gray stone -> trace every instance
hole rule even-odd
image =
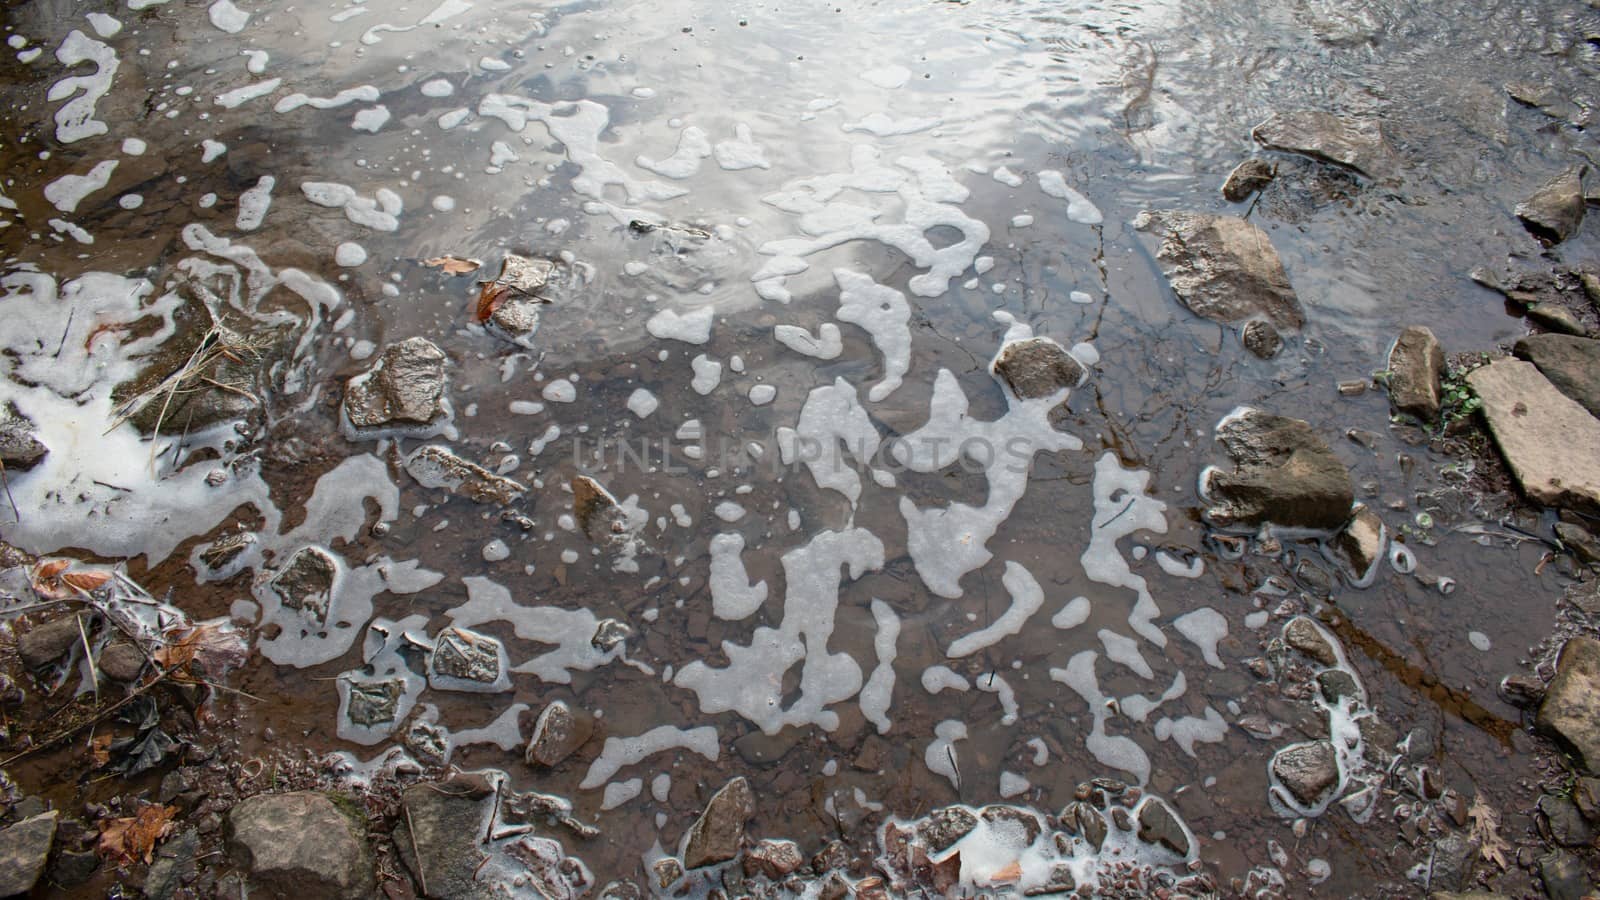
[[[440,632],[435,640],[435,648],[429,656],[429,671],[430,683],[437,688],[436,682],[441,678],[487,686],[495,686],[507,677],[504,670],[504,650],[500,641],[493,637],[459,627],[450,627]]]
[[[1013,825],[1021,830],[1022,838],[1021,846],[1031,845],[1043,830],[1043,826],[1036,815],[1028,810],[1012,806],[995,805],[986,807],[980,812],[980,818],[991,826],[1005,824]]]
[[[1283,344],[1282,336],[1272,323],[1264,319],[1252,319],[1244,324],[1240,331],[1242,345],[1258,358],[1265,359],[1273,358],[1281,351]]]
[[[1468,382],[1481,400],[1484,417],[1497,444],[1525,493],[1536,502],[1552,506],[1566,506],[1600,513],[1600,421],[1556,388],[1530,363],[1518,360],[1500,360],[1470,372]]]
[[[200,552],[201,561],[213,571],[220,571],[231,565],[246,551],[258,543],[258,536],[252,532],[238,532],[218,538]]]
[[[1069,834],[1082,837],[1096,853],[1100,850],[1108,833],[1108,827],[1104,819],[1092,805],[1083,801],[1074,801],[1064,808],[1059,818],[1061,829]]]
[[[1430,886],[1451,890],[1460,890],[1465,887],[1470,878],[1473,862],[1479,847],[1478,843],[1470,839],[1466,834],[1455,832],[1441,837],[1433,846],[1429,882]]]
[[[1513,352],[1517,357],[1530,362],[1560,391],[1580,404],[1592,415],[1600,418],[1600,341],[1576,336],[1556,334],[1539,334],[1522,337],[1514,345]]]
[[[182,434],[232,420],[258,421],[262,416],[263,373],[292,347],[292,329],[285,327],[258,328],[247,335],[219,325],[199,301],[191,299],[180,306],[174,317],[175,333],[150,354],[137,377],[116,387],[111,398],[119,405],[135,402],[139,405],[129,410],[129,420],[143,433]]]
[[[1296,616],[1283,628],[1283,637],[1286,645],[1305,654],[1320,664],[1326,666],[1333,666],[1337,664],[1338,658],[1336,651],[1320,627],[1312,620],[1305,616]]]
[[[934,811],[917,823],[916,828],[917,837],[928,847],[929,852],[935,855],[939,854],[962,838],[976,827],[978,820],[970,811],[962,807],[953,806]]]
[[[746,821],[755,814],[754,797],[747,781],[742,777],[735,777],[714,795],[697,821],[691,826],[683,855],[684,866],[690,870],[736,858],[740,851]]]
[[[1218,468],[1208,469],[1202,486],[1210,505],[1204,514],[1208,522],[1223,527],[1255,527],[1269,522],[1284,526],[1314,529],[1333,529],[1342,526],[1350,517],[1355,493],[1347,470],[1307,422],[1247,408],[1223,421],[1215,434],[1237,466],[1232,473]]]
[[[1560,335],[1577,336],[1587,336],[1588,330],[1574,313],[1558,303],[1552,302],[1540,302],[1526,307],[1525,314],[1530,321],[1546,330]]]
[[[284,606],[298,610],[309,619],[319,624],[326,624],[331,610],[334,583],[338,568],[337,563],[328,552],[317,547],[307,546],[297,549],[282,567],[268,577],[267,586],[277,595]]]
[[[1316,677],[1319,691],[1326,702],[1334,704],[1347,697],[1360,699],[1361,689],[1353,675],[1342,669],[1333,668],[1319,672]]]
[[[183,884],[194,879],[196,872],[195,857],[198,852],[200,844],[197,832],[191,828],[166,841],[160,845],[146,875],[143,891],[147,900],[171,900]]]
[[[1542,701],[1546,692],[1546,685],[1537,677],[1526,675],[1506,675],[1499,684],[1498,689],[1501,697],[1511,704],[1523,708],[1533,708],[1538,706]]]
[[[1547,181],[1532,195],[1516,207],[1516,214],[1526,229],[1543,242],[1553,244],[1562,242],[1578,229],[1584,216],[1585,204],[1582,178],[1588,167],[1582,164],[1570,167]]]
[[[1264,189],[1272,180],[1274,176],[1273,167],[1263,159],[1251,158],[1243,161],[1229,173],[1220,191],[1226,200],[1237,203],[1246,200],[1252,194]]]
[[[590,642],[593,647],[604,652],[608,652],[631,636],[633,631],[629,625],[612,618],[606,618],[598,622]]]
[[[1368,177],[1381,178],[1389,176],[1395,168],[1395,154],[1387,142],[1377,119],[1338,116],[1327,112],[1306,110],[1277,113],[1251,130],[1252,138],[1265,148],[1294,153],[1349,169]]]
[[[1543,794],[1536,805],[1550,837],[1558,844],[1568,847],[1586,846],[1594,840],[1596,833],[1583,816],[1573,800],[1551,794]]]
[[[1414,417],[1425,423],[1433,423],[1438,417],[1442,406],[1443,392],[1442,380],[1445,369],[1445,360],[1441,345],[1430,329],[1423,326],[1408,326],[1402,331],[1389,352],[1387,367],[1389,371],[1388,386],[1391,405],[1395,410]]]
[[[234,862],[246,871],[252,896],[323,900],[371,896],[375,890],[374,866],[363,823],[354,820],[322,793],[304,791],[258,796],[241,801],[229,811],[226,824],[227,843]]]
[[[576,752],[589,738],[592,732],[592,720],[587,714],[579,716],[564,701],[556,700],[547,705],[540,713],[525,752],[525,761],[531,766],[554,767]]]
[[[1138,813],[1139,826],[1138,837],[1145,842],[1158,844],[1183,857],[1187,857],[1191,849],[1191,842],[1179,818],[1163,800],[1151,797],[1140,806]]]
[[[75,851],[63,849],[57,853],[55,861],[50,867],[49,878],[57,886],[64,888],[73,888],[91,879],[100,866],[99,856],[92,850]]]
[[[1001,349],[993,364],[993,372],[1004,381],[1018,398],[1026,400],[1050,397],[1065,389],[1075,388],[1085,379],[1085,368],[1057,342],[1047,337],[1035,337],[1005,344]]]
[[[1584,900],[1593,890],[1582,860],[1568,851],[1556,849],[1538,859],[1540,876],[1547,896],[1552,900]]]
[[[1285,747],[1275,754],[1271,763],[1271,772],[1294,799],[1304,807],[1313,807],[1324,801],[1339,782],[1339,773],[1335,748],[1326,741],[1312,741]]]
[[[1591,533],[1580,526],[1563,522],[1559,522],[1554,525],[1554,532],[1563,545],[1571,552],[1578,561],[1587,565],[1600,565],[1600,541]]]
[[[130,641],[119,639],[111,642],[102,650],[98,659],[98,667],[110,679],[123,683],[136,681],[142,672],[147,661],[143,652]]]
[[[407,457],[403,467],[423,487],[448,490],[479,503],[508,504],[518,499],[526,493],[525,485],[494,474],[480,466],[462,459],[443,446],[426,444]]]
[[[394,678],[371,681],[349,681],[346,718],[353,724],[367,727],[396,721],[400,701],[405,692],[405,683],[403,679]]]
[[[0,898],[28,893],[35,886],[44,870],[56,834],[58,811],[51,810],[25,819],[0,831]]]
[[[33,468],[49,451],[35,436],[35,423],[20,412],[13,402],[7,401],[0,409],[0,461],[5,471],[23,471]]]
[[[1359,503],[1354,507],[1350,521],[1332,538],[1330,543],[1333,554],[1356,582],[1364,582],[1382,556],[1386,540],[1386,530],[1380,517],[1365,504]]]
[[[1585,820],[1591,823],[1600,823],[1600,778],[1581,776],[1576,779],[1572,793],[1572,798],[1576,807]]]
[[[1582,768],[1592,774],[1600,774],[1600,641],[1581,636],[1571,638],[1563,646],[1557,659],[1557,673],[1549,684],[1536,716],[1536,725],[1576,758]]]
[[[1197,315],[1228,324],[1262,315],[1280,329],[1297,330],[1304,324],[1304,313],[1269,237],[1260,228],[1242,218],[1181,211],[1154,211],[1141,213],[1133,224],[1140,230],[1154,232],[1163,238],[1156,260],[1180,302]]]
[[[386,347],[379,359],[369,371],[350,379],[346,385],[343,408],[350,423],[358,432],[395,427],[415,428],[434,424],[444,416],[445,354],[431,342],[422,337],[413,337]]]
[[[18,656],[29,669],[40,669],[67,655],[73,648],[82,643],[82,635],[76,614],[70,614],[32,628],[17,637],[16,645]]]
[[[394,836],[395,845],[403,861],[416,877],[424,896],[441,900],[489,897],[488,886],[476,883],[476,876],[486,855],[482,847],[494,803],[494,789],[480,776],[459,776],[451,780],[437,783],[421,783],[410,786],[402,794],[402,811]]]
[[[742,864],[745,874],[751,878],[759,875],[775,881],[783,878],[797,871],[806,862],[797,845],[793,841],[764,839],[758,842],[745,853]]]

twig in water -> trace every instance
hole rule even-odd
[[[96,705],[98,705],[100,700],[99,689],[99,675],[97,667],[97,663],[87,637],[81,615],[74,614],[74,618],[85,653],[85,658],[89,667],[90,675],[93,680],[93,688]]]

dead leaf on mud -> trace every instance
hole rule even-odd
[[[113,738],[109,731],[95,735],[90,741],[90,753],[94,768],[98,769],[107,766],[110,761],[110,747]]]
[[[450,255],[426,259],[421,261],[423,265],[440,269],[446,274],[451,276],[466,274],[475,271],[482,266],[481,261]]]
[[[1507,854],[1511,847],[1498,835],[1499,816],[1498,812],[1486,804],[1481,795],[1477,795],[1468,810],[1467,814],[1472,824],[1470,839],[1480,842],[1480,854],[1484,860],[1493,862],[1502,870],[1506,870],[1508,866]]]
[[[100,823],[101,832],[97,848],[101,856],[120,865],[127,865],[139,860],[147,863],[151,861],[155,845],[171,832],[177,808],[173,806],[148,805],[139,810],[137,816],[105,820]]]

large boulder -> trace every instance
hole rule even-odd
[[[350,379],[346,385],[343,407],[346,418],[357,433],[395,428],[404,429],[425,428],[439,423],[448,413],[444,398],[446,356],[436,345],[422,337],[413,337],[386,347],[379,359],[369,371]]]
[[[420,783],[407,788],[402,795],[403,811],[394,835],[395,844],[401,858],[416,877],[426,897],[454,900],[489,896],[489,886],[476,880],[486,855],[482,847],[493,810],[495,790],[482,776],[464,775],[441,783]]]
[[[0,897],[9,897],[28,893],[35,886],[44,870],[56,834],[58,813],[51,810],[23,820],[0,831]]]
[[[1232,323],[1263,316],[1278,328],[1294,330],[1303,326],[1304,314],[1270,238],[1256,225],[1237,217],[1171,210],[1144,212],[1134,222],[1135,227],[1163,237],[1156,259],[1179,301],[1196,314],[1219,322]]]
[[[1204,515],[1209,522],[1222,527],[1255,527],[1269,523],[1292,528],[1327,530],[1339,528],[1350,518],[1355,495],[1347,469],[1307,422],[1245,407],[1224,419],[1215,434],[1236,465],[1232,473],[1213,466],[1202,475],[1202,492],[1210,504]]]
[[[1563,334],[1537,334],[1518,339],[1512,351],[1518,357],[1533,363],[1556,388],[1580,404],[1592,415],[1600,417],[1600,341]]]
[[[1581,636],[1568,639],[1558,655],[1556,677],[1550,682],[1536,715],[1536,725],[1576,757],[1581,766],[1591,773],[1600,773],[1600,641]]]
[[[1442,380],[1445,367],[1445,360],[1441,345],[1430,329],[1424,326],[1410,326],[1403,329],[1390,351],[1388,359],[1388,386],[1391,405],[1398,411],[1412,416],[1426,423],[1431,423],[1438,418],[1442,405],[1443,391]]]
[[[1581,223],[1585,212],[1583,181],[1586,166],[1577,165],[1563,171],[1546,182],[1532,195],[1516,207],[1516,214],[1527,230],[1540,240],[1550,244],[1560,243],[1577,230]]]
[[[313,790],[252,797],[236,804],[227,816],[227,841],[233,860],[246,873],[252,896],[321,900],[371,897],[376,890],[373,861],[363,825],[326,796]]]
[[[1536,502],[1552,506],[1566,506],[1600,513],[1600,421],[1555,387],[1532,363],[1506,358],[1477,369],[1468,375],[1468,382],[1482,402],[1482,413],[1500,450],[1525,493]]]
[[[1294,153],[1343,167],[1374,179],[1391,175],[1395,165],[1395,154],[1385,139],[1378,121],[1370,118],[1344,117],[1321,111],[1289,111],[1275,114],[1251,130],[1252,137],[1265,148]]]
[[[746,822],[755,814],[754,794],[744,777],[735,777],[714,795],[699,818],[691,827],[684,849],[683,862],[686,869],[693,869],[734,859],[740,852]]]

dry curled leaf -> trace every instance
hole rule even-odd
[[[476,323],[485,323],[504,302],[510,294],[511,288],[500,282],[486,282],[483,286],[475,306],[473,318]]]
[[[1484,860],[1493,862],[1502,870],[1506,870],[1508,866],[1507,853],[1512,849],[1498,833],[1499,815],[1497,811],[1487,805],[1481,795],[1476,795],[1467,812],[1471,825],[1470,839],[1479,842],[1481,855]]]
[[[87,592],[91,592],[105,585],[111,578],[111,573],[103,571],[71,571],[60,574],[59,580],[68,587]]]
[[[172,831],[177,808],[173,806],[147,805],[140,809],[136,816],[105,820],[100,823],[101,832],[97,848],[101,856],[120,865],[127,865],[139,860],[150,863],[155,845]]]
[[[458,275],[470,273],[477,270],[481,265],[481,261],[449,255],[422,260],[423,265],[439,269],[448,275]]]
[[[108,765],[110,761],[110,747],[113,738],[110,732],[94,735],[90,743],[90,756],[95,768],[102,768]]]

